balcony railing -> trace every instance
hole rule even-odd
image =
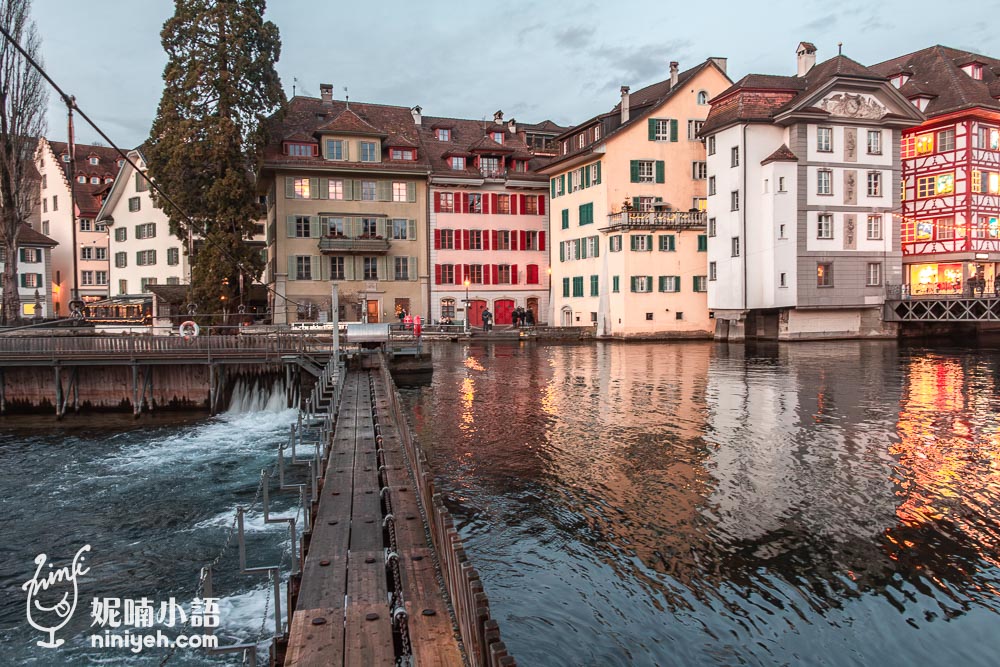
[[[503,168],[497,168],[493,169],[481,168],[480,172],[483,177],[489,179],[502,179],[506,178],[507,174],[507,170]]]
[[[707,223],[707,213],[703,211],[622,211],[608,215],[608,230],[627,229],[693,229],[704,228]]]
[[[387,253],[390,246],[390,240],[378,237],[323,236],[319,242],[319,248],[321,252],[332,253]]]

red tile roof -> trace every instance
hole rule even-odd
[[[797,156],[790,150],[786,144],[783,144],[770,155],[761,161],[762,165],[778,161],[798,161]]]
[[[108,188],[109,184],[104,183],[105,177],[109,175],[113,177],[119,170],[117,162],[121,157],[115,149],[108,147],[77,144],[75,154],[74,169],[76,177],[87,176],[87,184],[73,183],[76,203],[80,211],[80,216],[92,218],[96,216],[100,209],[102,201],[101,196]],[[48,141],[58,163],[63,171],[64,177],[68,181],[68,163],[62,160],[62,155],[68,153],[68,142]],[[91,184],[90,179],[95,176],[102,181],[98,184]],[[89,160],[92,156],[98,158],[98,165],[92,165]]]
[[[54,247],[58,245],[56,241],[45,235],[44,235],[23,223],[19,225],[17,240],[17,246],[35,246]]]
[[[938,45],[874,65],[870,69],[888,77],[903,72],[911,73],[911,78],[901,86],[900,91],[904,96],[912,98],[920,95],[933,96],[924,111],[925,116],[931,117],[959,110],[979,107],[995,111],[1000,109],[1000,100],[996,99],[1000,92],[1000,60],[971,52]],[[983,63],[981,80],[974,79],[960,67],[972,62]]]
[[[442,176],[481,178],[481,172],[467,158],[465,170],[453,170],[445,158],[452,156],[490,155],[505,156],[529,161],[529,172],[515,172],[517,180],[548,180],[534,172],[534,168],[537,164],[523,138],[525,124],[516,124],[518,132],[513,134],[506,123],[500,124],[489,121],[446,118],[424,117],[420,131],[422,151],[431,166],[432,173]],[[451,128],[450,141],[439,141],[435,129],[441,127]],[[497,143],[488,134],[492,132],[503,132],[503,145]]]
[[[337,134],[372,136],[387,136],[383,128],[377,127],[367,120],[358,115],[356,111],[350,108],[345,108],[331,121],[317,128],[317,132],[321,132]]]

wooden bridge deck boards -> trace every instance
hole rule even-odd
[[[372,395],[367,372],[354,370],[346,378],[337,425],[331,440],[329,458],[296,608],[290,630],[286,665],[391,665],[396,660],[389,592],[393,576],[384,563],[385,533],[375,426],[370,409]],[[379,374],[373,374],[388,492],[394,518],[396,542],[414,664],[447,667],[463,665],[462,656],[437,574],[420,509],[402,451],[399,433],[390,410],[385,387]],[[320,625],[313,625],[314,619],[325,619]]]

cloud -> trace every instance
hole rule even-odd
[[[564,49],[574,50],[579,50],[591,44],[591,39],[597,29],[591,27],[587,28],[575,27],[571,27],[555,33],[555,45]]]
[[[529,35],[534,32],[541,30],[543,27],[541,23],[535,23],[520,29],[517,33],[516,38],[519,45],[524,45]]]
[[[671,42],[651,44],[639,44],[627,46],[601,47],[591,52],[594,57],[605,62],[607,71],[614,74],[616,78],[608,81],[600,90],[617,89],[622,85],[629,85],[633,87],[653,81],[660,81],[669,77],[669,62],[675,60],[681,63],[681,71],[696,64],[692,62],[684,62],[690,58],[691,41],[686,40],[676,40]]]
[[[830,27],[836,23],[839,17],[835,14],[830,14],[817,18],[799,27],[799,30],[808,31],[819,31]]]

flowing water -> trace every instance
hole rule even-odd
[[[1000,660],[1000,529],[995,508],[1000,495],[1000,354],[996,349],[917,349],[889,343],[840,342],[748,348],[709,344],[611,344],[552,346],[477,344],[436,347],[433,385],[404,391],[410,414],[487,591],[505,642],[521,665],[996,665]]]
[[[69,416],[61,423],[48,416],[0,419],[0,535],[0,585],[4,591],[0,611],[0,665],[159,664],[166,651],[152,648],[137,655],[126,649],[91,649],[88,635],[103,634],[100,627],[91,627],[92,598],[148,598],[158,608],[172,597],[187,610],[196,588],[199,569],[218,554],[231,527],[237,505],[249,506],[256,491],[261,469],[274,464],[276,447],[285,440],[297,412],[285,409],[284,387],[236,386],[230,411],[214,418],[157,414],[137,420],[121,415]],[[22,584],[33,575],[35,555],[45,552],[58,567],[69,564],[76,551],[86,544],[92,545],[85,564],[91,569],[79,579],[79,603],[68,625],[55,635],[67,643],[55,650],[35,646],[42,634],[28,626]],[[235,538],[214,571],[215,594],[220,600],[220,645],[255,640],[260,634],[266,608],[273,609],[264,577],[240,574]],[[265,525],[260,506],[246,517],[247,560],[249,566],[291,562],[287,525]],[[239,664],[238,657],[207,658],[201,651],[178,649],[170,665]],[[272,483],[272,508],[281,515],[295,515],[297,495],[276,492]],[[273,616],[268,615],[263,634],[273,633]],[[156,625],[170,636],[178,632]]]

